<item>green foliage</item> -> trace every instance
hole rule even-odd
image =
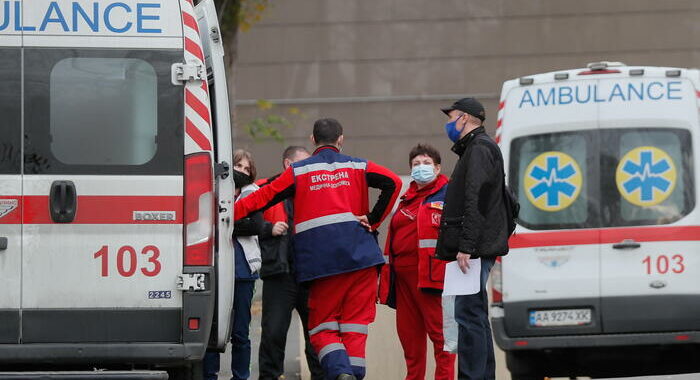
[[[256,141],[271,139],[283,144],[284,140],[282,130],[290,128],[294,125],[290,120],[290,118],[301,120],[307,117],[296,107],[291,107],[287,108],[283,115],[274,112],[276,105],[267,100],[261,99],[257,101],[257,107],[258,115],[244,124],[244,130]]]
[[[234,34],[239,30],[244,31],[248,31],[253,25],[261,20],[263,14],[269,6],[269,0],[215,0],[221,29],[224,34]]]
[[[234,47],[227,47],[235,50],[237,40],[237,33],[241,31],[246,32],[255,24],[261,21],[263,14],[271,5],[269,0],[214,0],[219,18],[220,29],[226,39],[234,42]],[[256,141],[271,139],[281,142],[285,141],[281,130],[289,128],[294,124],[287,117],[300,118],[306,117],[297,107],[291,107],[281,114],[272,112],[274,104],[266,100],[257,100],[257,115],[251,120],[243,124],[243,129]],[[234,66],[237,54],[233,53],[233,60],[228,63]],[[232,67],[229,67],[229,72],[233,72]],[[231,51],[227,52],[231,56]]]

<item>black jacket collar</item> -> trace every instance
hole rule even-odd
[[[462,138],[456,142],[452,148],[453,153],[454,152],[460,156],[465,152],[466,148],[469,144],[477,135],[486,133],[484,127],[480,126],[472,131]]]

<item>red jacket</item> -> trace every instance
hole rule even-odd
[[[360,225],[355,215],[366,215],[370,224],[375,230],[391,210],[400,192],[401,180],[389,170],[370,161],[344,155],[331,145],[317,148],[312,157],[294,164],[269,184],[235,204],[234,216],[237,220],[251,213],[271,206],[287,198],[293,198],[294,214],[294,260],[298,282],[303,282],[384,264],[384,260],[375,235]],[[369,210],[368,187],[379,188],[381,192],[373,209]]]
[[[278,222],[288,222],[288,217],[283,202],[280,202],[271,207],[264,211],[263,216],[266,221],[274,224]],[[271,178],[261,179],[255,182],[260,188],[270,183],[275,177]]]
[[[434,184],[431,192],[426,195],[420,206],[416,220],[418,224],[418,288],[424,290],[434,290],[438,292],[443,289],[445,267],[447,263],[434,257],[446,191],[449,179],[443,175],[439,175]],[[393,272],[392,268],[393,256],[391,251],[392,243],[392,235],[389,231],[385,248],[385,258],[389,265],[385,265],[382,269],[379,293],[381,303],[393,306],[393,301],[395,297],[393,286]],[[415,182],[410,186],[416,186]]]

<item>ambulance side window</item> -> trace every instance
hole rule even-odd
[[[672,223],[686,215],[695,207],[695,196],[691,136],[689,130],[665,128],[637,128],[633,129],[602,130],[602,180],[603,195],[606,202],[602,203],[605,224],[610,226],[659,225]]]
[[[183,139],[183,87],[171,84],[171,64],[182,60],[181,52],[162,50],[86,50],[64,49],[25,49],[25,174],[147,174],[176,175],[182,173]]]
[[[66,164],[141,165],[151,160],[156,153],[157,119],[157,77],[154,67],[147,62],[139,59],[116,58],[65,58],[54,66],[50,75],[50,116],[51,150],[56,159]],[[73,108],[77,104],[81,105],[81,112],[64,112]],[[84,144],[74,137],[82,136],[92,144]]]
[[[549,229],[589,228],[599,226],[598,210],[597,137],[595,131],[590,132],[560,133],[534,135],[515,139],[511,145],[510,182],[520,201],[521,207],[519,218],[521,224],[527,228],[536,230]]]
[[[19,48],[0,48],[0,116],[0,160],[0,174],[20,174],[21,164],[21,53]]]

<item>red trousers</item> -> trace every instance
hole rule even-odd
[[[455,376],[455,363],[456,355],[443,351],[444,344],[442,304],[441,295],[427,293],[418,289],[418,270],[416,266],[407,266],[405,267],[395,267],[396,279],[395,285],[396,291],[396,311],[397,331],[404,351],[404,355],[407,366],[407,373],[406,380],[424,380],[426,372],[427,336],[433,343],[436,366],[434,380],[453,380]]]
[[[308,306],[309,306],[308,325],[311,344],[317,353],[328,379],[334,379],[341,374],[352,374],[358,379],[363,379],[366,373],[365,356],[365,349],[369,324],[375,320],[377,294],[378,272],[375,267],[365,269],[314,280],[310,288]]]

